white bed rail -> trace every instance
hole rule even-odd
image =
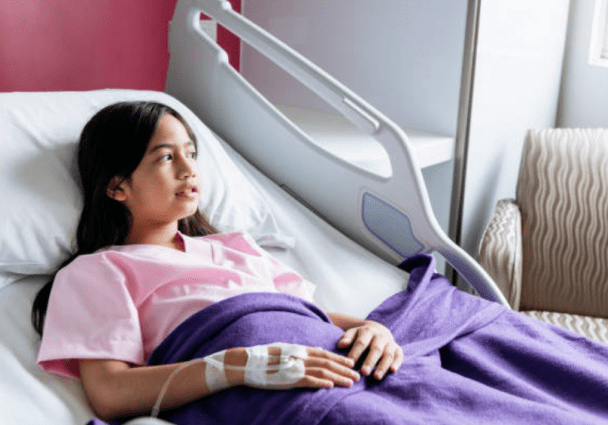
[[[371,251],[393,263],[421,252],[438,251],[461,274],[482,297],[508,305],[506,299],[486,272],[464,251],[449,239],[438,224],[433,213],[422,176],[406,134],[395,124],[358,96],[321,69],[267,32],[232,10],[230,3],[224,0],[179,0],[170,27],[169,43],[170,59],[166,91],[186,104],[208,125],[248,160],[281,186],[285,187],[336,227]],[[318,146],[229,65],[226,53],[199,28],[201,11],[231,31],[305,85],[361,129],[381,143],[390,158],[392,173],[389,177],[383,177],[362,169],[333,155]]]

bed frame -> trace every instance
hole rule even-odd
[[[394,264],[416,254],[435,251],[441,254],[483,298],[509,305],[501,291],[480,265],[450,239],[440,227],[433,213],[421,172],[406,134],[395,124],[358,96],[318,67],[267,32],[233,11],[227,0],[178,0],[169,32],[170,60],[166,91],[184,103],[237,151],[278,184],[334,226],[367,249]],[[390,158],[391,172],[389,176],[381,176],[356,166],[322,149],[230,66],[227,55],[200,27],[200,13],[205,14],[235,34],[309,88],[359,128],[381,143]]]

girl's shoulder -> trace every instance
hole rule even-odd
[[[153,251],[155,250],[154,246],[140,245],[114,245],[102,248],[92,253],[82,254],[78,256],[58,272],[58,275],[77,274],[86,273],[90,274],[95,273],[101,273],[111,269],[122,268],[131,264],[137,263],[138,259],[147,256],[152,258],[162,256],[163,253],[155,254]]]
[[[120,251],[111,247],[107,247],[98,250],[92,253],[84,254],[79,255],[63,268],[59,270],[59,274],[67,272],[96,269],[103,267],[109,263],[112,263],[113,256],[108,254],[116,253],[120,254]]]

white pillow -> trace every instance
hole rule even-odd
[[[240,230],[252,235],[263,244],[288,244],[291,239],[280,233],[274,218],[262,196],[247,180],[227,154],[214,134],[185,106],[165,93],[129,90],[101,90],[88,92],[10,93],[0,93],[0,194],[2,201],[0,208],[0,287],[9,283],[20,274],[51,274],[75,248],[75,232],[82,204],[77,178],[75,148],[82,129],[86,123],[98,110],[112,103],[128,100],[152,100],[162,102],[176,109],[189,123],[197,137],[199,153],[198,159],[203,182],[201,197],[201,210],[206,212],[212,224],[222,231]]]

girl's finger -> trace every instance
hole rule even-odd
[[[369,346],[371,342],[373,336],[370,332],[366,332],[360,329],[357,331],[357,336],[354,342],[350,351],[347,356],[357,362],[363,353]]]
[[[399,346],[397,346],[395,358],[392,365],[390,367],[391,372],[394,373],[402,366],[404,360],[404,356],[402,348]]]
[[[392,350],[387,347],[375,369],[374,374],[374,379],[380,380],[384,377],[389,368],[393,363],[395,359],[395,354],[394,349]]]
[[[385,350],[386,344],[374,338],[370,346],[369,352],[362,365],[361,370],[362,374],[366,375],[370,375],[372,371],[376,366],[378,362],[385,354]]]
[[[327,359],[349,368],[354,367],[354,362],[351,358],[325,350],[319,347],[314,348],[308,348],[308,355],[310,360],[317,358],[323,359]]]
[[[331,370],[321,367],[316,367],[308,368],[307,366],[305,377],[301,379],[310,378],[315,378],[326,383],[328,381],[335,385],[343,387],[350,388],[354,384],[355,380],[350,377],[341,375],[340,373],[336,373]]]
[[[344,349],[348,347],[352,344],[355,339],[357,333],[357,329],[356,328],[352,328],[348,330],[347,330],[340,339],[338,343],[338,347],[342,349]]]
[[[316,377],[312,376],[304,376],[296,385],[296,387],[305,388],[317,388],[322,389],[320,388],[330,389],[334,387],[335,385],[333,381],[324,379],[320,379]]]
[[[351,368],[339,363],[333,361],[329,359],[321,358],[310,358],[305,361],[306,372],[308,375],[309,371],[324,370],[335,375],[357,382],[360,378],[359,374]]]

